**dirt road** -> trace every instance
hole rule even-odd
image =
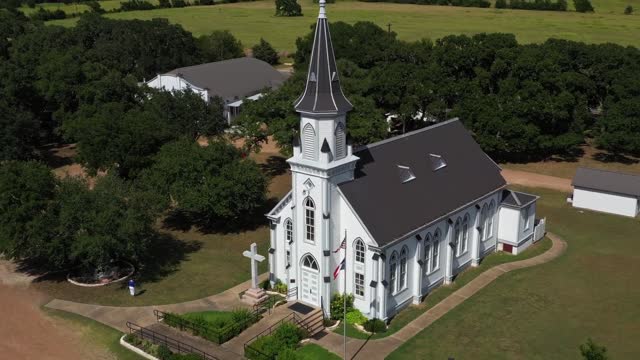
[[[40,359],[47,360],[66,360],[109,359],[110,355],[99,349],[91,349],[82,343],[81,334],[76,333],[62,320],[49,316],[42,311],[41,306],[49,300],[38,292],[29,288],[31,278],[15,271],[13,263],[0,259],[0,359],[21,360]]]
[[[561,191],[570,193],[572,190],[571,180],[569,179],[562,178],[522,171],[503,169],[502,171],[502,175],[509,184],[515,184],[530,187],[538,187]]]

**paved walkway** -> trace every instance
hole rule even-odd
[[[539,174],[530,172],[506,169],[503,169],[501,174],[509,184],[516,184],[531,187],[538,187],[561,191],[564,192],[572,192],[571,180],[563,178]]]
[[[545,263],[554,259],[562,254],[567,246],[566,242],[556,235],[551,233],[546,234],[552,241],[552,247],[544,253],[529,259],[498,265],[480,274],[473,280],[452,294],[392,335],[381,339],[364,341],[357,339],[347,338],[347,355],[352,359],[382,359],[388,355],[406,341],[410,339],[454,308],[503,274],[517,269],[521,269]],[[337,354],[343,354],[343,337],[333,332],[327,332],[321,336],[311,341]]]
[[[152,310],[158,309],[165,312],[182,313],[198,311],[215,310],[232,310],[239,307],[248,306],[242,303],[239,298],[239,294],[252,286],[249,280],[221,293],[197,300],[175,304],[151,306],[131,307],[102,306],[98,305],[79,303],[70,301],[55,299],[46,304],[44,307],[66,311],[87,317],[124,332],[128,332],[125,322],[129,321],[144,327],[157,322]],[[260,281],[263,281],[269,275],[265,273],[260,276]]]

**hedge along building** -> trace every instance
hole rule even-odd
[[[289,297],[323,309],[328,315],[331,296],[344,290],[354,295],[354,306],[369,318],[388,319],[404,306],[420,302],[425,294],[442,283],[450,283],[466,266],[477,266],[484,256],[507,243],[514,252],[520,251],[533,242],[534,226],[522,227],[534,223],[536,196],[509,191],[497,165],[485,154],[460,122],[455,119],[353,150],[346,138],[346,115],[353,107],[342,92],[324,7],[321,0],[305,90],[294,106],[300,117],[300,136],[294,144],[294,155],[288,160],[292,174],[292,189],[267,216],[271,222],[271,237],[269,253],[270,279],[272,283],[280,280],[289,286]],[[332,275],[344,258],[347,269],[337,279]],[[511,210],[503,217],[499,210],[506,206]],[[346,238],[346,250],[340,248]],[[527,199],[526,204],[514,199]]]

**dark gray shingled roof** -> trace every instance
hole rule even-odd
[[[577,171],[572,183],[573,187],[579,187],[592,189],[633,196],[640,196],[640,175],[636,175],[581,167],[577,169]]]
[[[537,196],[508,189],[504,189],[502,195],[501,204],[511,207],[521,208],[528,205],[539,198]]]
[[[179,75],[193,85],[209,90],[210,95],[216,95],[228,101],[238,100],[258,93],[267,88],[277,88],[286,80],[284,75],[267,63],[254,58],[245,57],[227,60],[174,69],[167,74]]]
[[[436,125],[364,147],[354,154],[360,158],[357,164],[354,180],[340,184],[339,188],[376,241],[381,246],[388,244],[437,219],[506,185],[499,168],[482,150],[457,118]],[[403,183],[398,173],[398,165],[409,167],[415,176],[413,180]],[[430,154],[440,155],[446,163],[445,167],[434,171],[430,158]]]
[[[347,100],[342,91],[340,84],[334,53],[327,20],[324,14],[324,4],[320,3],[320,13],[316,27],[307,80],[304,92],[296,102],[294,106],[296,111],[306,113],[325,114],[344,113],[352,109],[351,103]]]

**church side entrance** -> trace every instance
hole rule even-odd
[[[300,297],[303,302],[313,306],[319,306],[319,279],[320,277],[318,263],[312,255],[307,255],[302,259],[301,274],[301,295]]]

